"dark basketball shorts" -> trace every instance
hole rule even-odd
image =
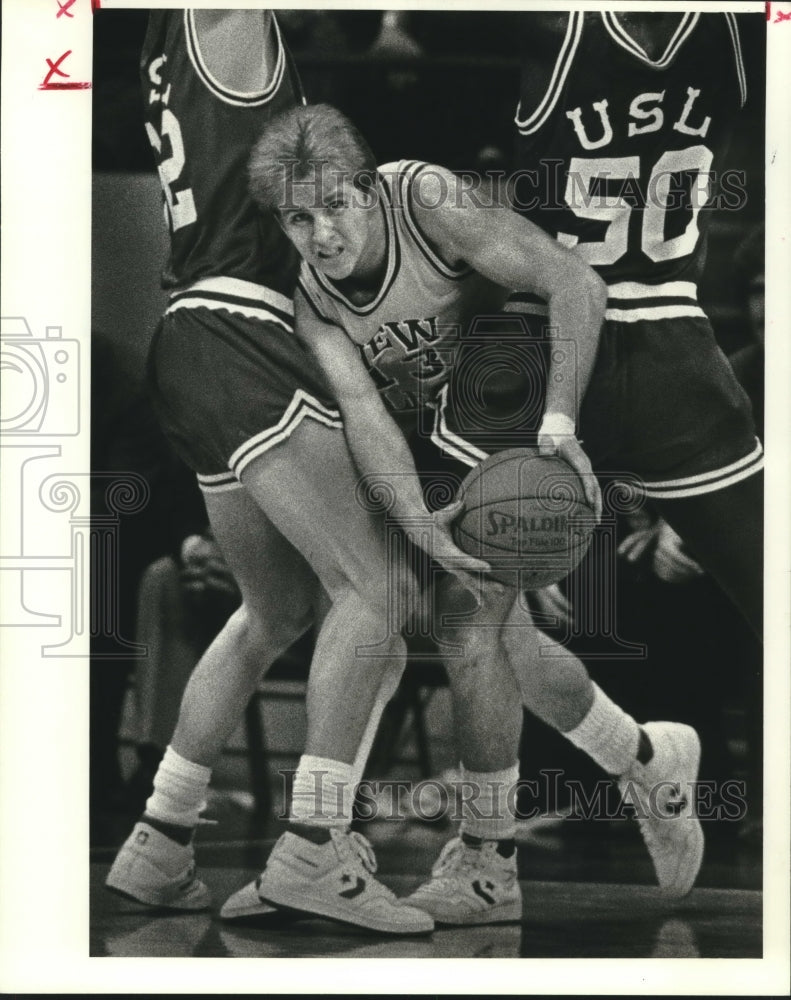
[[[581,405],[578,435],[598,475],[610,479],[627,479],[638,492],[655,499],[683,498],[721,490],[759,471],[763,465],[763,450],[755,430],[750,402],[716,340],[710,324],[694,297],[695,285],[683,281],[655,287],[626,282],[610,287],[610,296],[594,371]],[[546,307],[524,316],[533,337],[546,318]],[[509,308],[524,313],[532,307],[523,302],[509,304]]]
[[[293,308],[290,299],[262,286],[227,278],[209,278],[174,296],[155,333],[148,359],[148,381],[155,409],[165,432],[182,459],[196,472],[199,484],[206,493],[239,488],[241,475],[251,462],[286,439],[303,420],[310,419],[332,428],[342,428],[339,411],[332,401],[316,363],[296,338],[293,329]]]

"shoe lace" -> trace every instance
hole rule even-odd
[[[346,832],[333,829],[330,834],[344,856],[353,856],[369,874],[375,874],[377,870],[377,862],[372,845],[363,835],[355,831]]]
[[[456,872],[473,869],[476,864],[477,854],[468,848],[460,837],[455,837],[446,844],[432,869],[432,876],[439,877]]]

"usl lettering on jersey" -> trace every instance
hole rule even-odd
[[[382,324],[372,338],[359,348],[368,369],[378,388],[391,408],[397,410],[413,409],[425,404],[426,400],[420,398],[420,387],[426,384],[433,385],[444,380],[448,370],[448,364],[435,349],[437,343],[443,339],[435,317],[389,321]]]
[[[613,125],[611,121],[608,100],[592,101],[591,109],[583,113],[583,107],[578,107],[565,112],[566,116],[571,122],[575,133],[583,149],[594,150],[607,146],[614,138]],[[645,92],[634,97],[629,106],[628,137],[659,131],[665,124],[665,90],[661,92]],[[695,106],[702,91],[688,85],[683,106],[679,100],[673,109],[674,121],[672,129],[684,135],[700,137],[705,137],[711,124],[711,116],[695,115]]]

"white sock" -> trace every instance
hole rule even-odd
[[[575,728],[564,734],[573,744],[586,753],[608,773],[614,775],[624,774],[635,761],[639,746],[640,730],[636,721],[613,702],[598,686],[594,684],[594,700],[587,714]]]
[[[327,828],[332,827],[346,827],[351,823],[356,784],[353,765],[326,758],[309,755],[302,755],[294,779],[290,818],[294,822]]]
[[[462,820],[461,831],[470,836],[485,840],[513,839],[516,831],[515,810],[516,785],[519,779],[519,767],[517,763],[506,769],[490,772],[478,772],[467,769],[462,762],[461,767],[463,785],[459,786],[462,797]]]
[[[199,815],[206,805],[206,795],[211,775],[211,769],[184,759],[168,745],[154,779],[154,791],[146,803],[145,810],[150,816],[163,822],[188,827],[194,827],[198,825]]]

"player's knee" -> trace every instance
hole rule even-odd
[[[231,626],[243,632],[248,655],[252,662],[270,662],[286,652],[293,643],[297,641],[312,624],[312,612],[301,608],[296,608],[286,611],[280,610],[276,615],[244,603],[234,614],[230,622]]]
[[[551,658],[545,661],[541,660],[540,647],[544,638],[544,644],[549,645],[549,640],[528,620],[523,623],[519,621],[510,621],[502,631],[501,637],[506,654],[512,663],[526,664],[530,672],[539,673],[552,663]]]
[[[384,572],[369,572],[343,577],[335,581],[329,593],[333,604],[341,602],[358,607],[358,614],[385,622],[395,633],[400,633],[412,616],[417,603],[419,588],[415,576],[403,564]]]
[[[502,656],[504,652],[497,627],[473,626],[468,628],[445,628],[440,630],[440,638],[454,649],[454,654],[448,657],[448,670],[467,674],[481,664],[486,664]]]

